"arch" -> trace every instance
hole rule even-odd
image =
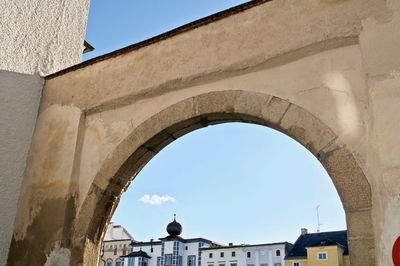
[[[163,148],[171,142],[189,132],[210,125],[227,122],[238,122],[253,123],[270,127],[278,130],[288,135],[299,142],[317,157],[329,174],[341,199],[346,215],[351,261],[352,265],[374,265],[374,240],[371,217],[371,189],[366,177],[351,152],[335,133],[319,119],[303,108],[286,100],[266,94],[235,90],[226,90],[201,94],[181,101],[168,107],[145,121],[135,128],[115,149],[103,163],[92,184],[75,221],[73,241],[74,247],[72,257],[72,264],[83,264],[92,259],[97,259],[97,254],[93,254],[93,247],[99,247],[103,232],[117,205],[120,196],[134,178],[149,160]],[[87,246],[88,241],[92,244]]]
[[[278,248],[278,250],[276,250],[276,252],[275,256],[281,256],[281,252]]]

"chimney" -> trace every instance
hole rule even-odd
[[[233,246],[233,245],[232,241],[230,244],[229,242],[229,246]]]
[[[308,234],[308,230],[305,228],[301,228],[301,235],[303,235],[303,236],[307,234]]]

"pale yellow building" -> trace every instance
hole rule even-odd
[[[285,258],[285,266],[350,266],[349,254],[347,238],[347,231],[339,231],[315,233],[308,233],[307,229],[302,229],[302,233],[296,241],[293,247]]]

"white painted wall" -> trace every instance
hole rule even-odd
[[[243,249],[239,247],[227,247],[223,248],[219,248],[207,250],[203,250],[202,253],[202,265],[206,266],[211,265],[217,266],[220,264],[226,264],[224,265],[229,266],[232,264],[230,263],[235,263],[239,266],[240,265],[241,266],[245,265],[245,259],[243,254]],[[221,252],[224,252],[224,256],[223,258],[220,256]],[[211,259],[209,256],[211,252],[213,254]],[[232,252],[236,253],[234,257],[232,256]]]
[[[28,1],[0,1],[0,69],[22,73],[47,75],[80,62],[83,49],[83,45],[86,26],[86,21],[88,12],[89,0],[32,0]]]
[[[229,266],[233,263],[235,263],[239,266],[252,265],[256,266],[260,266],[263,264],[268,264],[268,266],[274,266],[279,263],[284,266],[285,248],[285,244],[277,244],[275,245],[267,244],[265,245],[257,245],[253,246],[249,245],[244,245],[241,247],[236,246],[203,250],[202,259],[204,263],[201,265],[208,266],[217,266],[222,265]],[[276,250],[281,250],[281,256],[276,256]],[[251,252],[250,258],[247,258],[247,252]],[[212,252],[213,256],[211,259],[208,255]],[[232,255],[233,250],[236,253],[234,257]],[[221,258],[221,252],[224,252],[224,256]]]
[[[281,266],[284,266],[285,249],[284,245],[267,245],[265,246],[251,246],[243,248],[243,254],[245,257],[246,261],[246,265],[250,264],[254,264],[256,266],[261,266],[261,264],[268,264],[268,266],[273,266],[278,265],[279,262]],[[281,256],[276,256],[276,250],[278,250],[278,248],[281,252]],[[247,252],[251,252],[251,257],[247,259]]]
[[[31,75],[21,74],[0,70],[0,137],[1,141],[0,148],[0,215],[1,219],[0,234],[0,265],[5,265],[7,258],[10,243],[13,231],[13,225],[16,213],[17,205],[28,153],[30,146],[37,115],[42,90],[44,82],[43,79],[36,75]],[[1,65],[3,60],[0,60]]]
[[[121,225],[115,225],[112,223],[110,223],[107,227],[103,242],[107,241],[118,240],[123,240],[127,239],[134,240],[134,239],[130,233],[128,232],[126,228],[125,228]]]

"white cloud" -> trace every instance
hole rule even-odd
[[[155,194],[153,195],[145,194],[138,200],[141,201],[143,203],[153,205],[161,205],[167,202],[175,202],[176,200],[175,198],[169,195],[164,195],[160,196]]]

